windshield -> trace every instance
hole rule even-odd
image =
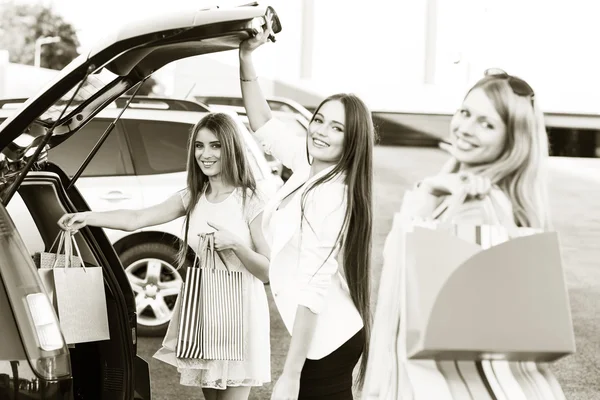
[[[63,117],[68,117],[73,110],[83,102],[93,97],[98,92],[118,78],[118,75],[114,74],[106,69],[102,69],[100,73],[89,75],[88,77],[79,90],[68,109],[64,112]],[[79,86],[75,86],[58,100],[45,112],[37,120],[47,125],[56,122],[56,119],[59,118],[65,106],[70,100]]]

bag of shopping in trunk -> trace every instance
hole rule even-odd
[[[222,258],[218,257],[214,248],[214,234],[209,233],[201,235],[195,260],[193,266],[187,269],[186,279],[180,296],[182,296],[176,353],[177,357],[183,359],[196,359],[242,361],[244,357],[244,345],[243,284],[244,276],[242,271],[230,271]]]
[[[110,340],[105,292],[102,267],[86,266],[83,261],[78,245],[74,237],[75,232],[69,231],[62,231],[57,238],[58,242],[57,253],[52,253],[53,244],[48,252],[39,253],[34,257],[39,268],[38,272],[57,311],[62,331],[67,344],[71,344],[106,340]],[[76,256],[74,250],[78,251]]]
[[[58,314],[56,295],[55,292],[54,274],[53,269],[56,265],[66,266],[68,264],[77,267],[82,267],[81,257],[70,257],[67,259],[64,253],[59,253],[63,249],[65,236],[64,231],[61,231],[57,236],[47,252],[41,252],[34,254],[33,260],[38,269],[38,273],[45,288],[51,302]],[[56,252],[53,252],[57,244]]]

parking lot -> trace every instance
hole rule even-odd
[[[551,172],[550,196],[555,227],[560,234],[562,252],[573,315],[577,346],[577,353],[561,360],[552,366],[569,400],[585,400],[600,399],[600,341],[597,334],[600,330],[600,270],[598,264],[600,257],[599,241],[600,233],[600,209],[597,205],[600,197],[600,183],[591,174],[578,171],[575,163],[554,162]],[[436,172],[445,159],[445,155],[436,149],[397,147],[377,147],[375,154],[375,209],[373,277],[374,281],[373,291],[377,291],[382,262],[381,255],[383,242],[391,226],[392,215],[399,208],[403,192],[419,178]],[[200,389],[180,386],[178,374],[174,368],[152,358],[152,354],[160,347],[162,338],[140,338],[138,353],[150,363],[153,395],[154,400],[179,399],[203,399]],[[269,293],[271,312],[272,383],[253,391],[249,399],[258,400],[268,399],[274,382],[281,372],[289,341],[289,337],[273,304]],[[586,171],[595,168],[600,169],[600,159],[597,164],[586,162]]]

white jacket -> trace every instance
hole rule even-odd
[[[307,307],[314,313],[319,314],[316,329],[307,355],[308,359],[321,359],[340,347],[363,327],[362,319],[350,296],[348,286],[343,275],[342,253],[337,245],[337,239],[343,223],[347,206],[344,175],[319,185],[306,196],[304,214],[305,218],[301,225],[301,203],[304,191],[315,180],[331,171],[331,166],[309,180],[310,168],[306,156],[305,138],[299,137],[290,132],[286,124],[273,118],[258,130],[255,134],[265,151],[272,154],[294,172],[286,183],[274,196],[265,208],[263,216],[263,231],[271,249],[269,276],[271,289],[279,312],[288,331],[292,332],[297,309],[299,305]],[[276,210],[284,198],[298,188],[292,199],[280,212]]]

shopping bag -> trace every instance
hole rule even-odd
[[[79,257],[70,257],[67,261],[65,254],[59,252],[63,249],[64,241],[64,233],[62,230],[55,239],[47,252],[41,252],[34,254],[33,259],[35,264],[38,268],[38,272],[52,305],[54,306],[57,312],[56,303],[55,286],[53,274],[53,268],[57,265],[72,265],[77,267],[81,267],[81,261]],[[57,243],[58,245],[54,253],[53,251]]]
[[[183,295],[181,294],[177,296],[177,298],[173,310],[171,321],[170,321],[164,339],[163,337],[162,345],[152,357],[173,366],[177,368],[188,369],[209,369],[209,361],[198,358],[178,358],[176,355],[176,351],[178,339],[178,331],[181,320],[181,303]]]
[[[57,313],[58,313],[56,296],[55,291],[55,285],[53,273],[53,268],[58,265],[64,266],[69,265],[81,266],[81,262],[79,257],[75,258],[71,257],[67,259],[61,251],[63,248],[65,235],[63,230],[56,237],[52,244],[47,252],[34,253],[33,260],[38,269],[38,273],[49,298]],[[53,252],[54,248],[56,252]]]
[[[417,400],[436,399],[468,400],[472,399],[483,400],[494,400],[498,399],[509,400],[565,400],[564,392],[546,363],[498,361],[439,361],[409,360],[404,364],[407,374],[410,394],[402,397],[371,396],[364,399],[380,399],[397,398]],[[404,393],[408,393],[405,387]]]
[[[452,212],[446,212],[446,217],[435,220],[414,218],[402,213],[395,215],[392,229],[386,241],[384,262],[372,339],[370,359],[363,399],[506,399],[565,399],[563,392],[544,359],[555,359],[574,351],[573,333],[556,236],[498,223],[488,226],[461,226],[453,223]],[[549,326],[558,326],[560,333],[540,334],[533,338],[554,345],[548,349],[533,346],[530,337],[521,337],[522,331],[509,339],[496,335],[500,342],[490,340],[485,344],[486,326],[495,315],[482,312],[469,319],[468,313],[477,311],[478,303],[493,305],[504,313],[505,321],[520,320],[521,310],[506,302],[506,296],[500,296],[497,303],[489,302],[497,293],[490,286],[502,265],[494,264],[494,257],[514,259],[500,250],[491,256],[485,251],[508,241],[515,237],[516,243],[495,249],[521,252],[525,247],[532,263],[541,265],[548,261],[552,282],[544,296],[546,308],[540,317]],[[546,282],[546,269],[527,266],[521,271],[508,270],[505,275],[528,282],[535,281],[535,290],[541,292],[539,281]],[[501,287],[507,292],[513,289],[503,275]],[[555,306],[559,309],[555,320],[551,322],[549,312]],[[527,349],[519,342],[523,338],[533,348]],[[548,253],[539,258],[540,245]],[[502,326],[502,332],[510,332],[511,326]],[[519,290],[526,286],[519,281],[516,285]],[[481,279],[486,279],[487,286],[481,285]],[[519,259],[520,265],[528,264]],[[446,211],[454,211],[450,205]],[[528,307],[523,314],[532,311]],[[442,337],[446,331],[452,334]],[[460,337],[458,331],[468,338]],[[514,361],[522,359],[535,361]]]
[[[196,358],[208,360],[223,360],[242,361],[244,357],[244,339],[243,290],[244,274],[240,271],[231,271],[221,257],[216,257],[216,252],[214,248],[214,234],[210,233],[201,235],[199,247],[194,264],[187,271],[186,281],[182,292],[181,311],[176,354],[177,358]]]
[[[405,237],[407,357],[414,359],[465,360],[500,359],[518,361],[552,362],[575,351],[574,333],[558,238],[555,232],[545,233],[500,223],[501,219],[491,197],[486,197],[486,203],[497,225],[459,225],[450,223],[446,220],[413,222]]]
[[[66,266],[67,264],[74,267],[82,267],[82,261],[80,257],[75,257],[72,253],[68,260],[66,254],[60,252],[64,245],[68,246],[71,244],[65,244],[65,231],[61,231],[57,236],[51,246],[48,252],[39,252],[34,255],[34,261],[37,267],[41,269],[51,269],[58,265]],[[53,250],[55,245],[59,244],[54,254]]]
[[[105,292],[102,268],[94,266],[85,265],[72,231],[63,231],[59,236],[59,244],[56,253],[40,253],[37,257],[37,262],[40,267],[39,273],[53,303],[56,308],[64,338],[67,344],[71,344],[106,340],[110,340]],[[73,250],[77,251],[76,258]]]
[[[179,296],[181,298],[179,327],[177,333],[176,357],[186,359],[202,358],[202,338],[201,334],[202,326],[202,314],[201,309],[202,307],[200,294],[201,288],[200,282],[201,276],[201,269],[197,262],[202,257],[202,259],[201,263],[206,262],[206,257],[202,256],[206,253],[206,242],[203,236],[200,240],[193,265],[186,270],[186,278]]]
[[[164,338],[163,339],[161,347],[152,357],[176,367],[182,367],[180,360],[176,356],[176,352],[178,337],[178,329],[181,319],[181,300],[183,296],[182,291],[177,297],[173,310],[173,313]]]

